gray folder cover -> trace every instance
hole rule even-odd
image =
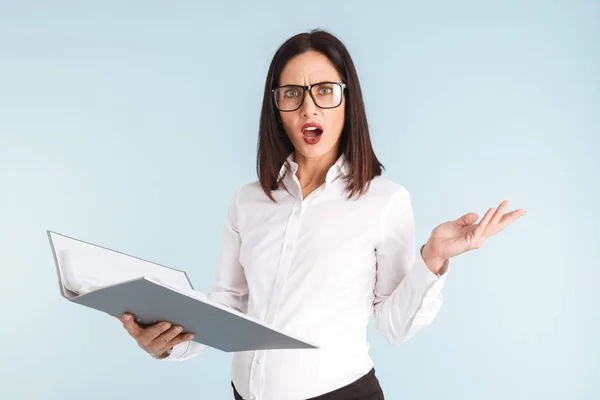
[[[183,327],[183,331],[194,333],[193,341],[227,352],[274,349],[318,348],[314,344],[300,339],[290,334],[264,324],[259,321],[237,311],[209,300],[201,293],[192,291],[191,284],[186,287],[178,288],[148,276],[142,276],[102,287],[83,294],[74,293],[64,286],[62,274],[66,274],[58,256],[59,250],[77,252],[82,252],[82,246],[94,246],[93,251],[112,252],[112,257],[126,257],[125,265],[134,261],[147,262],[128,255],[48,231],[62,294],[69,301],[115,316],[121,316],[126,312],[132,313],[140,324],[149,325],[159,321],[167,321]],[[181,272],[172,269],[167,273]],[[182,275],[183,278],[187,284],[187,276]]]
[[[100,289],[72,299],[73,302],[99,310],[118,317],[125,312],[133,313],[141,324],[152,324],[158,321],[166,320],[183,327],[185,332],[193,332],[195,336],[194,340],[214,348],[227,352],[243,351],[254,349],[277,349],[310,348],[316,347],[269,328],[248,318],[244,318],[217,307],[163,286],[145,277],[128,282]]]

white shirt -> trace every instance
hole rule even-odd
[[[320,349],[269,350],[238,352],[233,355],[232,381],[244,400],[298,400],[318,396],[349,384],[368,372],[373,366],[367,338],[367,327],[370,317],[374,316],[377,330],[391,345],[404,342],[433,321],[442,304],[441,290],[446,276],[447,261],[440,276],[429,271],[415,246],[414,220],[409,192],[403,187],[380,176],[372,180],[369,191],[357,200],[346,198],[344,177],[348,174],[349,164],[343,154],[328,172],[324,184],[303,199],[296,173],[298,166],[293,160],[293,152],[288,158],[290,169],[284,164],[280,175],[291,194],[284,189],[273,191],[277,204],[268,199],[257,181],[241,186],[229,207],[222,237],[217,277],[208,294],[209,298],[316,344]],[[189,341],[176,346],[165,360],[182,361],[200,353],[207,347]]]

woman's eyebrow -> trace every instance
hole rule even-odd
[[[337,79],[323,79],[319,80],[315,80],[312,82],[307,85],[312,85],[324,82],[341,82],[341,80]],[[304,84],[300,83],[282,83],[282,84],[278,86],[287,86],[291,85],[298,86],[305,86]]]

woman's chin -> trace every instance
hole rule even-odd
[[[310,145],[302,143],[300,147],[296,147],[296,152],[301,154],[304,158],[311,159],[318,159],[328,155],[333,149],[327,147],[325,143],[322,142],[316,145]]]

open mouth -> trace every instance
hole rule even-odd
[[[305,124],[302,128],[302,132],[305,142],[309,144],[316,144],[320,140],[323,130],[321,126],[315,123]]]
[[[314,138],[322,134],[323,131],[321,129],[314,127],[308,127],[310,128],[306,128],[303,132],[303,135],[308,138]]]

